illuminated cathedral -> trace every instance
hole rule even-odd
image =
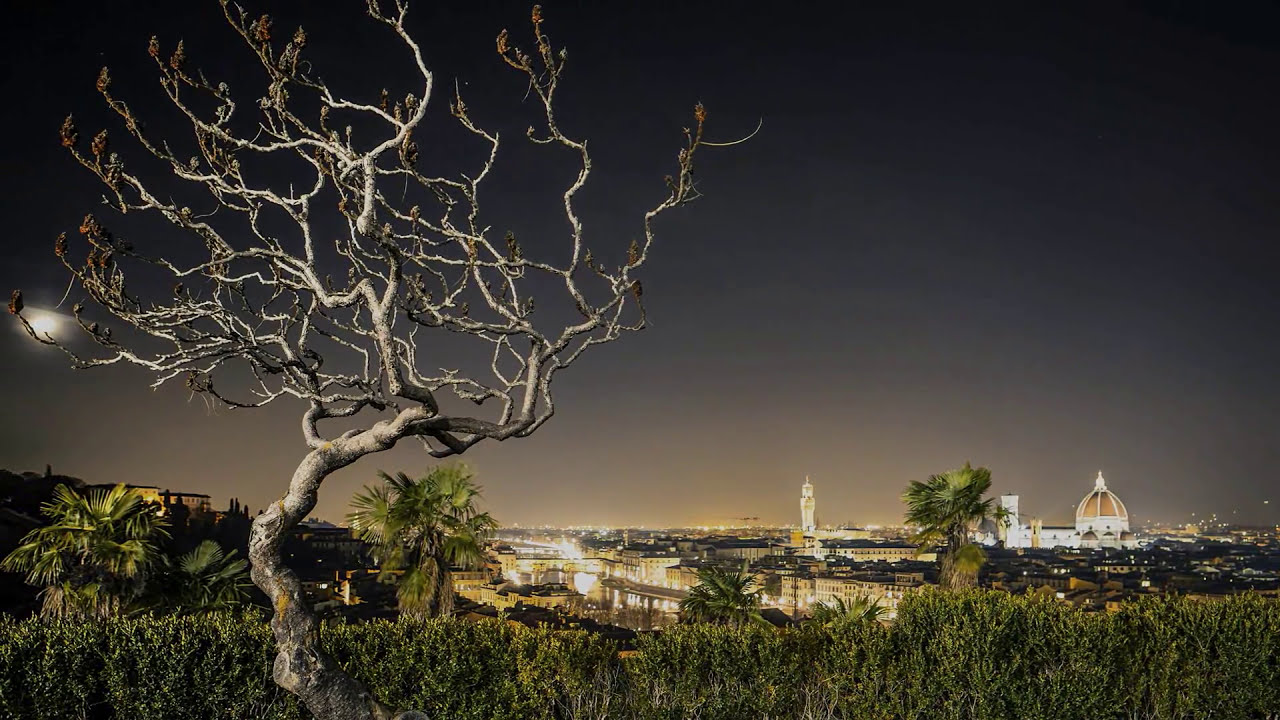
[[[996,535],[985,538],[991,542],[1000,541],[1010,548],[1064,547],[1085,549],[1106,548],[1132,548],[1138,545],[1137,537],[1130,531],[1128,511],[1123,502],[1108,489],[1103,474],[1099,472],[1093,488],[1077,505],[1074,526],[1045,526],[1037,518],[1025,523],[1019,515],[1019,497],[1015,495],[1002,495],[999,502],[1007,514]]]

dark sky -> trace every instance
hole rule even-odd
[[[1279,8],[1258,3],[868,3],[832,5],[546,2],[548,30],[570,52],[561,113],[572,132],[590,138],[598,170],[584,199],[588,229],[601,245],[636,232],[638,213],[656,198],[694,101],[708,105],[710,134],[724,140],[764,124],[748,145],[705,153],[697,169],[705,198],[662,224],[660,243],[644,275],[652,327],[588,358],[558,378],[557,416],[533,437],[471,450],[491,511],[505,523],[725,523],[738,516],[795,522],[799,487],[807,473],[815,482],[820,522],[886,523],[902,517],[898,496],[905,483],[968,461],[992,467],[998,490],[1020,492],[1024,511],[1063,522],[1100,468],[1138,521],[1182,519],[1211,511],[1246,522],[1280,522],[1276,264],[1280,206]],[[4,250],[0,288],[22,287],[31,306],[54,306],[68,280],[52,255],[52,238],[95,207],[100,190],[57,146],[57,125],[73,110],[87,133],[107,121],[92,85],[100,64],[111,64],[118,90],[143,111],[164,112],[144,48],[154,32],[168,48],[182,36],[194,61],[246,94],[258,87],[215,3],[118,2],[85,8],[65,3],[21,3],[8,10],[3,77]],[[279,495],[303,452],[296,405],[212,413],[180,388],[151,392],[147,374],[126,367],[73,373],[58,353],[35,346],[6,322],[0,336],[0,468],[56,470],[98,482],[124,481],[239,498],[256,508]],[[523,40],[529,8],[522,4],[419,2],[410,23],[444,85],[457,78],[478,108],[523,127],[522,85],[493,53],[493,37],[505,26]],[[282,31],[306,25],[320,74],[359,95],[407,77],[406,58],[383,28],[360,17],[359,5],[327,14],[301,3],[268,5]],[[538,232],[555,226],[536,216],[566,173],[515,142],[490,208]],[[325,483],[318,514],[338,520],[351,494],[379,469],[417,471],[428,460],[408,445],[343,471]]]

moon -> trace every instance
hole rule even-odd
[[[55,314],[46,312],[41,312],[32,317],[29,321],[31,328],[37,335],[44,336],[51,336],[60,326],[59,318]]]

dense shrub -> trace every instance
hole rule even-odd
[[[800,690],[816,680],[817,660],[826,636],[808,629],[786,632],[750,625],[733,631],[721,626],[697,624],[673,627],[661,634],[640,638],[637,654],[625,661],[626,677],[631,694],[627,708],[637,717],[649,720],[680,720],[684,718],[788,718],[801,701]]]
[[[581,632],[534,630],[508,623],[492,622],[434,621],[381,623],[332,627],[323,636],[328,649],[382,701],[394,707],[420,709],[433,718],[468,720],[553,718],[574,700],[609,692],[598,684],[597,672],[613,665],[616,649],[601,637]]]
[[[895,625],[852,627],[832,631],[810,627],[785,632],[756,627],[681,626],[640,640],[637,652],[620,659],[610,642],[585,633],[535,630],[500,622],[428,621],[328,627],[321,638],[330,651],[378,696],[395,707],[424,709],[433,718],[676,720],[961,719],[1173,720],[1199,718],[1280,718],[1280,603],[1250,595],[1213,603],[1172,598],[1144,600],[1111,614],[1085,614],[1045,600],[982,592],[951,595],[929,591],[902,603]],[[157,617],[86,623],[0,620],[0,718],[138,720],[229,718],[303,719],[306,713],[271,681],[270,631],[258,616],[215,615],[204,617]]]
[[[145,617],[137,619],[85,622],[0,619],[0,715],[6,718],[61,720],[86,718],[158,720],[269,718],[283,720],[303,717],[290,696],[271,681],[271,632],[261,618],[250,616],[216,615],[201,617]]]

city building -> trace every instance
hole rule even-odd
[[[886,574],[866,572],[860,572],[847,575],[827,575],[814,578],[814,598],[816,602],[831,605],[838,599],[848,603],[864,597],[886,608],[886,619],[896,618],[898,604],[908,593],[915,592],[925,586],[923,575],[916,573],[900,573]]]
[[[173,492],[165,490],[161,497],[165,505],[174,504],[181,504],[187,507],[189,511],[208,512],[212,512],[212,507],[211,498],[208,494]]]
[[[1081,501],[1076,511],[1076,527],[1080,535],[1080,548],[1131,548],[1137,546],[1136,536],[1130,530],[1127,509],[1117,496],[1107,489],[1101,470],[1096,478],[1094,490]]]
[[[753,563],[771,555],[783,553],[785,546],[763,539],[756,540],[719,540],[707,543],[695,543],[694,547],[703,559],[732,559],[745,560]]]
[[[666,582],[666,568],[680,563],[682,559],[678,551],[655,548],[626,548],[619,553],[620,574],[627,579],[643,584],[658,586],[663,586]]]
[[[369,546],[357,537],[350,528],[336,525],[316,518],[309,518],[297,525],[293,532],[294,538],[298,541],[300,548],[305,548],[309,557],[327,560],[330,564],[345,568],[362,568],[369,564]]]
[[[680,564],[670,566],[664,569],[665,580],[662,586],[670,589],[687,590],[699,583],[698,574],[701,564],[694,561],[684,561]]]
[[[801,531],[810,533],[816,530],[815,517],[816,501],[814,497],[814,488],[807,475],[802,489],[802,493],[800,502],[801,510]]]
[[[1074,526],[1046,526],[1038,519],[1023,520],[1019,513],[1019,495],[1005,495],[1000,497],[1000,504],[1007,516],[994,533],[988,532],[984,540],[993,543],[1000,540],[1008,548],[1052,548],[1056,547],[1085,549],[1108,548],[1130,549],[1138,546],[1137,536],[1131,532],[1127,509],[1121,500],[1107,488],[1103,474],[1099,472],[1093,489],[1077,505]]]
[[[541,607],[546,609],[561,608],[572,611],[581,608],[583,598],[582,594],[563,584],[516,585],[508,583],[501,585],[488,584],[480,586],[478,590],[484,604],[488,604],[500,609],[508,609],[523,606]]]
[[[176,492],[154,486],[142,486],[126,484],[125,487],[135,492],[143,502],[162,506],[159,514],[164,515],[167,511],[168,506],[178,504],[185,506],[191,512],[199,512],[208,513],[213,511],[211,498],[208,494]],[[90,488],[112,488],[113,484],[95,484],[86,486]]]
[[[780,601],[783,606],[794,609],[794,611],[806,611],[815,600],[816,585],[814,576],[807,574],[793,573],[781,577],[780,588]]]
[[[817,539],[811,552],[813,557],[820,559],[833,558],[846,558],[864,562],[918,560],[931,561],[936,560],[936,553],[932,552],[918,553],[919,547],[913,544],[865,540]]]
[[[455,593],[471,600],[478,601],[481,587],[493,581],[492,574],[488,568],[466,569],[452,567],[449,571],[452,585]]]

